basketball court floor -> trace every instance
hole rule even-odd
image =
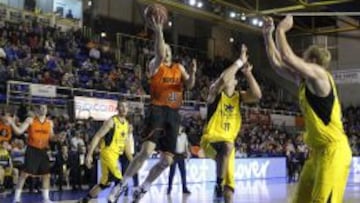
[[[263,179],[248,181],[237,181],[236,191],[234,199],[236,203],[282,203],[289,202],[296,186],[296,183],[288,184],[285,179]],[[188,188],[193,192],[189,195],[183,195],[181,189],[181,185],[174,185],[171,195],[166,195],[167,187],[166,185],[153,185],[149,193],[145,195],[141,202],[148,203],[210,203],[221,202],[213,200],[213,194],[214,182],[205,182],[198,184],[189,184]],[[356,203],[360,202],[360,176],[352,176],[349,178],[344,203]],[[58,192],[52,191],[51,196],[52,200],[59,203],[75,203],[77,199],[83,196],[86,192],[76,192],[68,191]],[[41,194],[36,194],[38,195],[23,193],[23,203],[41,203]],[[102,192],[98,198],[89,202],[93,203],[106,203],[106,195],[110,192],[107,190]],[[10,195],[0,197],[0,203],[11,203],[14,196]],[[118,203],[131,203],[131,198],[121,197]]]

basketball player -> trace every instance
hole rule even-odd
[[[27,129],[28,137],[28,143],[27,148],[25,154],[25,163],[23,171],[21,173],[19,181],[17,187],[15,191],[15,195],[14,202],[18,203],[21,202],[21,195],[22,189],[26,180],[30,176],[38,176],[42,177],[43,189],[43,196],[44,202],[49,203],[51,202],[49,197],[50,177],[50,165],[49,158],[47,154],[48,145],[50,140],[57,141],[62,141],[65,139],[65,135],[55,136],[53,130],[53,125],[52,121],[47,119],[47,105],[41,105],[35,109],[35,116],[26,118],[26,120],[19,126],[16,125],[14,119],[10,117],[7,117],[7,121],[11,126],[15,134],[20,135],[24,133]]]
[[[216,196],[220,197],[224,195],[225,202],[229,203],[233,202],[233,196],[235,185],[234,169],[235,155],[235,151],[234,142],[240,130],[241,124],[241,120],[240,103],[251,103],[256,102],[261,98],[262,94],[259,86],[251,71],[252,71],[253,66],[248,63],[247,49],[245,45],[242,46],[240,58],[229,67],[223,71],[219,78],[211,85],[207,101],[208,107],[207,120],[201,140],[201,146],[207,157],[215,159],[216,163],[216,168],[217,182],[215,188]],[[235,77],[236,74],[240,69],[249,84],[249,90],[245,91],[235,91],[238,82]]]
[[[102,176],[101,174],[100,184],[95,185],[89,192],[86,197],[80,200],[80,203],[87,203],[91,199],[96,197],[101,190],[106,188],[110,186],[110,177],[113,177],[115,184],[120,184],[122,177],[121,170],[118,166],[118,160],[120,155],[124,152],[129,160],[132,160],[131,147],[128,137],[129,131],[129,124],[126,117],[128,110],[127,103],[124,101],[119,101],[117,109],[118,109],[118,114],[113,116],[109,119],[104,122],[103,125],[95,135],[92,140],[90,146],[89,151],[86,157],[86,165],[90,168],[92,164],[93,160],[93,153],[98,144],[100,143],[100,152],[101,170]]]
[[[192,65],[189,74],[181,64],[172,62],[172,53],[169,45],[165,43],[163,35],[163,24],[162,19],[155,20],[154,17],[151,22],[151,26],[155,34],[155,56],[151,61],[149,65],[149,71],[151,78],[150,92],[151,96],[151,105],[149,108],[149,114],[147,118],[145,130],[143,133],[143,142],[141,151],[135,157],[129,166],[125,173],[122,185],[118,185],[114,191],[109,197],[109,202],[115,202],[122,193],[129,180],[141,167],[145,161],[152,153],[156,147],[161,151],[161,157],[159,161],[150,171],[145,181],[133,193],[134,202],[137,202],[149,189],[152,182],[168,167],[172,164],[176,146],[177,135],[179,130],[180,120],[180,116],[178,110],[182,104],[183,88],[184,82],[190,90],[195,84],[196,60],[192,60]]]
[[[298,203],[304,203],[311,202],[324,203],[328,202],[335,203],[342,203],[351,161],[351,150],[341,121],[342,113],[335,84],[333,78],[329,72],[329,66],[331,59],[330,52],[325,48],[321,48],[318,46],[310,46],[304,53],[303,58],[296,56],[287,41],[286,34],[293,26],[293,17],[289,15],[279,23],[276,32],[277,47],[271,35],[275,29],[272,18],[265,18],[265,24],[263,31],[267,51],[270,62],[274,69],[283,77],[296,83],[299,87],[299,103],[305,119],[305,131],[304,140],[310,149],[310,155],[303,168],[300,178],[298,187],[293,202]]]
[[[5,181],[5,177],[9,176],[12,177],[12,183],[15,184],[17,183],[18,179],[18,173],[19,175],[18,169],[13,167],[13,162],[11,156],[11,155],[7,149],[3,146],[4,142],[5,141],[0,141],[0,193],[4,192],[5,190],[5,184],[4,186]]]

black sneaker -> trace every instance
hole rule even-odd
[[[147,190],[146,192],[143,188],[138,188],[134,190],[133,195],[133,199],[132,203],[138,203],[142,197],[146,194]]]
[[[191,194],[191,193],[187,188],[183,190],[183,194]]]
[[[124,189],[124,196],[128,196],[129,191],[129,187],[127,185]]]
[[[86,197],[85,197],[81,199],[77,202],[80,203],[88,203],[90,199]]]
[[[223,190],[221,186],[222,185],[216,185],[214,191],[215,197],[218,198],[222,198],[223,196]]]

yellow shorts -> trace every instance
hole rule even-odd
[[[122,175],[121,170],[118,166],[118,157],[114,156],[105,155],[101,154],[100,156],[101,168],[101,175],[100,184],[105,185],[107,185],[109,182],[109,176],[111,172],[111,175],[120,180],[122,179]]]
[[[225,186],[226,186],[234,190],[235,186],[235,147],[233,147],[233,149],[230,154],[226,171],[226,173],[224,176],[223,182],[222,185]],[[200,145],[203,150],[206,157],[209,158],[214,159],[215,161],[216,154],[216,150],[212,147],[211,143],[204,140],[201,140],[201,141]]]
[[[297,190],[293,199],[292,203],[342,203],[349,172],[352,158],[351,150],[348,143],[339,143],[320,149],[312,149],[308,160],[306,161],[301,174]]]

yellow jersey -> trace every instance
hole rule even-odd
[[[9,150],[7,150],[4,148],[0,148],[0,166],[9,166],[10,164],[10,155],[8,151]]]
[[[325,97],[319,97],[311,93],[309,89],[306,86],[305,82],[301,82],[299,90],[299,104],[304,116],[305,126],[305,131],[304,140],[307,145],[311,147],[323,147],[333,143],[339,142],[347,140],[346,136],[341,119],[342,119],[342,113],[341,106],[339,101],[335,84],[332,76],[328,74],[331,86],[331,91],[329,95]]]
[[[113,116],[112,119],[114,123],[114,125],[110,132],[109,131],[101,141],[100,146],[100,150],[101,155],[106,155],[116,157],[116,158],[124,152],[126,141],[128,137],[129,129],[129,125],[127,121],[121,122],[118,117],[119,116]]]
[[[240,96],[239,92],[235,92],[233,96],[229,97],[223,92],[218,95],[214,102],[208,105],[207,110],[208,108],[207,115],[207,123],[204,128],[203,135],[202,139],[210,143],[215,142],[234,142],[239,132],[241,125],[242,117],[241,119],[240,104]]]

